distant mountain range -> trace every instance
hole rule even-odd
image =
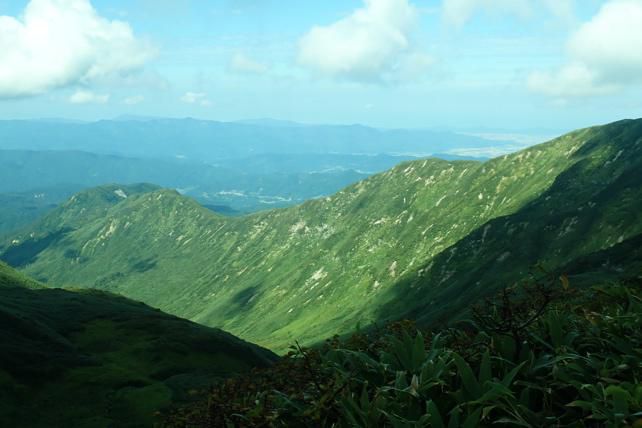
[[[426,130],[383,130],[357,125],[298,125],[269,120],[238,122],[220,122],[189,119],[150,119],[143,120],[123,120],[82,123],[58,121],[0,121],[0,149],[23,150],[72,150],[135,157],[174,158],[178,157],[194,161],[210,163],[232,158],[240,158],[263,154],[377,154],[425,156],[456,149],[506,145],[505,141],[494,141],[468,135]]]
[[[0,199],[4,208],[0,214],[0,236],[28,224],[36,218],[80,190],[108,183],[129,184],[143,182],[152,182],[168,188],[178,189],[181,193],[195,198],[204,205],[222,213],[232,215],[298,204],[308,199],[331,194],[374,173],[388,169],[400,162],[417,158],[412,156],[335,154],[329,153],[307,154],[261,154],[238,158],[232,158],[210,163],[173,158],[133,157],[67,150],[0,150]],[[456,155],[436,154],[440,158],[465,159]]]
[[[0,236],[23,227],[79,190],[109,183],[132,184],[142,182],[152,182],[195,198],[205,206],[227,215],[235,215],[302,203],[306,200],[331,194],[372,174],[386,170],[405,160],[418,159],[418,154],[430,153],[434,156],[447,159],[472,158],[466,153],[462,156],[446,152],[452,149],[471,150],[475,157],[487,152],[510,150],[510,143],[504,142],[497,146],[495,141],[446,132],[420,131],[384,131],[362,126],[305,125],[292,122],[264,119],[225,123],[190,119],[167,119],[150,117],[122,116],[112,121],[84,122],[53,118],[27,121],[0,121],[0,198],[5,208],[0,214]]]
[[[193,197],[203,204],[226,214],[236,214],[297,204],[311,198],[327,195],[409,158],[385,155],[367,156],[339,155],[263,155],[240,159],[233,159],[214,165],[171,159],[134,158],[74,151],[46,151],[0,150],[0,201],[4,204],[0,215],[0,236],[28,224],[40,215],[47,212],[80,190],[108,183],[129,184],[143,182],[152,182],[170,188],[178,189],[182,193]]]
[[[607,278],[634,274],[640,266],[638,253],[630,253],[642,232],[642,119],[575,131],[550,142],[484,162],[426,159],[407,162],[348,187],[334,195],[313,200],[294,207],[231,218],[221,217],[174,191],[148,186],[105,186],[79,193],[26,230],[7,239],[0,250],[1,258],[43,282],[116,292],[203,324],[220,327],[243,338],[276,350],[283,350],[296,339],[309,344],[362,325],[409,316],[423,323],[446,322],[461,316],[470,304],[527,275],[531,267],[541,262],[548,270],[575,272],[590,261],[590,274]],[[581,283],[581,275],[570,279]]]

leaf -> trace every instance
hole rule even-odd
[[[492,376],[491,367],[491,360],[490,355],[488,349],[483,353],[482,357],[479,374],[479,382],[483,384],[484,383],[491,380]]]
[[[434,401],[430,400],[427,404],[427,408],[430,418],[430,423],[433,428],[445,428],[444,424],[443,419]]]
[[[525,361],[524,361],[512,370],[506,375],[502,381],[502,384],[507,388],[509,388],[514,378],[525,364],[527,362]]]
[[[615,412],[624,415],[628,415],[629,411],[628,401],[630,400],[631,396],[628,392],[619,386],[612,385],[606,388],[605,392],[607,396],[611,396],[613,399],[613,407]]]
[[[576,400],[566,405],[568,407],[577,407],[587,411],[591,410],[593,406],[591,402],[580,400]]]
[[[466,361],[462,357],[457,354],[452,354],[456,365],[465,390],[471,395],[473,399],[479,398],[481,394],[481,388],[472,370]]]
[[[480,421],[482,412],[482,408],[478,408],[477,410],[467,417],[463,424],[463,428],[474,428],[478,426]]]
[[[561,275],[559,278],[561,283],[564,290],[568,290],[569,286],[569,281],[567,276],[565,275]]]
[[[364,412],[361,410],[352,397],[348,397],[347,399],[343,400],[343,412],[346,417],[352,426],[363,427],[367,426],[367,423]]]
[[[412,371],[417,372],[425,361],[426,357],[425,345],[423,335],[419,331],[415,338],[415,339],[412,351]]]
[[[554,349],[559,349],[564,343],[563,336],[563,324],[560,316],[557,314],[551,316],[548,320],[549,334],[551,339],[552,345]]]
[[[459,419],[460,421],[460,409],[459,407],[455,407],[450,413],[450,419],[448,424],[448,428],[459,428],[460,426]]]
[[[366,385],[364,385],[362,391],[362,393],[360,399],[360,405],[363,410],[367,409],[370,407],[370,403],[367,390]]]
[[[411,381],[409,388],[410,394],[416,397],[419,397],[418,391],[419,387],[419,380],[417,376],[418,375],[413,375]]]
[[[500,397],[505,396],[514,397],[513,392],[507,387],[506,387],[500,383],[488,383],[487,386],[491,385],[490,389],[483,394],[479,399],[473,401],[473,403],[478,403],[482,404],[493,401]]]
[[[483,419],[487,418],[491,411],[497,407],[497,406],[492,405],[494,406],[487,406],[483,408],[482,413],[482,419]]]

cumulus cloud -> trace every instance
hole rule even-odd
[[[548,11],[558,18],[567,21],[572,21],[574,18],[574,6],[575,0],[444,0],[442,10],[445,21],[457,27],[461,27],[472,18],[474,14],[480,11],[488,11],[501,13],[505,13],[522,17],[527,17],[533,14],[536,8],[541,7]]]
[[[556,17],[560,19],[569,23],[575,21],[575,0],[544,0],[544,3],[547,9]]]
[[[252,74],[262,74],[268,71],[269,67],[267,65],[253,59],[242,53],[236,53],[232,58],[229,65],[230,70],[234,72]]]
[[[595,95],[611,93],[629,85],[642,84],[642,11],[642,0],[609,0],[592,19],[579,27],[571,36],[567,44],[568,62],[557,70],[533,72],[528,79],[528,85],[532,90],[558,97]]]
[[[93,92],[85,90],[78,90],[69,98],[69,102],[73,104],[106,104],[110,98],[110,94],[97,94]]]
[[[206,93],[187,92],[180,98],[183,103],[190,104],[195,104],[200,105],[206,107],[211,106],[211,102],[208,99]]]
[[[426,54],[420,54],[411,41],[411,35],[416,25],[419,11],[406,0],[364,0],[364,7],[356,10],[348,16],[327,26],[315,26],[299,40],[298,63],[321,75],[359,81],[379,81],[394,80],[407,71],[406,66],[413,68],[413,74],[424,73],[431,62]]]
[[[531,0],[444,0],[443,5],[443,15],[445,20],[451,24],[458,27],[463,26],[478,10],[498,10],[514,14],[525,16],[531,13]]]
[[[125,73],[139,68],[154,55],[154,49],[148,44],[136,38],[130,26],[126,22],[108,20],[98,15],[88,0],[31,0],[20,17],[0,16],[0,98],[22,97],[40,94],[50,90],[79,83],[88,83],[94,79],[118,73]]]
[[[135,105],[139,104],[144,101],[144,96],[140,95],[138,95],[134,96],[126,97],[123,101],[124,104],[129,105]]]

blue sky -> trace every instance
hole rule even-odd
[[[454,129],[568,129],[642,115],[642,0],[326,0],[318,3],[287,0],[34,0],[30,1],[0,0],[0,119],[58,117],[92,120],[125,114],[231,120],[267,117],[315,123],[360,123],[382,127],[442,127]]]

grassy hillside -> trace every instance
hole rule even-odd
[[[7,288],[11,288],[20,287],[28,289],[39,289],[43,288],[43,285],[21,273],[1,262],[0,263],[0,290]]]
[[[0,236],[5,236],[11,234],[32,223],[54,209],[83,188],[78,186],[69,185],[67,186],[53,186],[40,187],[27,192],[18,192],[0,193],[0,206],[2,206],[2,210],[0,210]]]
[[[244,372],[254,367],[266,367],[276,358],[270,352],[245,342],[219,330],[207,328],[163,313],[143,304],[102,292],[47,289],[0,263],[0,426],[39,427],[64,426],[85,427],[108,426],[151,426],[155,412],[171,404],[178,405],[191,401],[217,379]]]
[[[290,208],[238,218],[222,218],[172,191],[160,190],[134,195],[111,206],[98,217],[67,215],[89,209],[77,199],[45,219],[34,231],[34,237],[18,236],[1,256],[35,277],[56,283],[115,291],[207,325],[217,326],[273,349],[283,349],[296,339],[308,342],[353,329],[356,324],[409,316],[425,321],[455,316],[471,302],[494,291],[499,284],[519,280],[534,263],[543,262],[552,270],[642,234],[641,205],[642,119],[581,130],[523,151],[484,162],[429,160],[408,162],[349,187],[335,195]],[[47,245],[33,246],[42,239],[52,241]],[[29,259],[14,256],[28,253]]]

